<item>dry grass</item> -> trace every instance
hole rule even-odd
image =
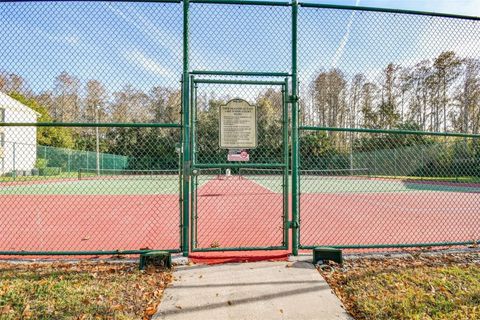
[[[16,264],[0,264],[0,319],[149,319],[155,313],[165,288],[172,280],[172,274],[167,270],[153,268],[146,271],[138,271],[138,264],[95,262],[84,262],[75,264],[68,263]]]
[[[415,253],[414,256],[402,258],[349,260],[345,264],[343,270],[338,266],[333,273],[329,270],[320,270],[323,276],[332,287],[336,294],[340,297],[346,308],[355,319],[447,319],[464,320],[480,319],[480,253],[473,253],[428,255]]]

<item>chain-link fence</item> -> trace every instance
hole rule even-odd
[[[1,126],[4,141],[0,154],[3,167],[0,179],[1,252],[23,254],[113,254],[117,252],[139,252],[143,250],[164,249],[176,251],[180,250],[180,177],[181,127],[180,123],[182,52],[182,5],[178,3],[76,2],[0,2],[0,28],[5,31],[0,40],[0,109],[5,109],[3,123],[28,123],[23,126]]]
[[[363,130],[359,132],[343,129],[332,131],[327,128],[306,128],[302,134],[300,182],[301,197],[300,234],[301,247],[308,248],[321,244],[352,248],[366,247],[375,248],[379,247],[449,245],[456,243],[475,243],[478,239],[478,208],[480,185],[480,161],[479,136],[435,136],[428,133]]]
[[[100,143],[108,142],[116,154],[97,154],[93,151],[78,151],[23,144],[5,144],[3,148],[4,155],[15,154],[16,163],[12,163],[6,158],[1,158],[4,174],[0,176],[0,190],[2,226],[0,251],[25,255],[31,252],[57,254],[62,253],[94,255],[135,252],[143,250],[166,249],[178,252],[180,245],[180,189],[179,154],[176,148],[180,140],[180,128],[136,127],[108,127],[100,139]],[[94,156],[91,167],[74,157]],[[127,136],[142,138],[142,143],[127,140]],[[64,169],[70,164],[71,171]],[[22,128],[16,128],[18,134]]]
[[[0,202],[0,254],[92,253],[137,252],[150,249],[189,250],[284,249],[328,245],[360,247],[464,243],[478,241],[478,202],[476,198],[479,170],[477,144],[480,122],[480,19],[443,14],[291,2],[205,0],[159,1],[50,1],[0,1],[0,28],[5,31],[0,39]],[[243,105],[244,114],[223,118],[221,109],[233,100]],[[222,145],[224,136],[246,142]],[[414,132],[448,132],[442,136]]]

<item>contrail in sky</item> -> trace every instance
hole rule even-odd
[[[336,51],[332,59],[332,63],[331,64],[332,68],[336,68],[343,55],[345,47],[348,42],[350,36],[351,30],[355,15],[356,11],[353,11],[350,16],[348,22],[346,31],[344,35],[340,41]],[[356,0],[355,6],[357,6],[360,4],[360,0]]]

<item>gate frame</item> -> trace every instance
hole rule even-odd
[[[190,85],[189,90],[189,122],[185,127],[189,126],[190,132],[190,136],[189,183],[191,184],[189,198],[190,228],[190,252],[233,251],[274,250],[288,250],[289,246],[289,230],[292,224],[290,220],[289,209],[289,143],[290,137],[289,133],[291,128],[289,124],[289,80],[290,74],[278,72],[246,72],[224,71],[191,71],[189,81]],[[257,163],[244,164],[226,163],[219,164],[199,163],[195,163],[196,137],[196,133],[195,129],[197,109],[197,92],[198,84],[209,84],[260,85],[280,86],[282,94],[282,132],[283,152],[283,163],[269,163],[265,164]],[[197,230],[197,206],[196,208],[197,195],[196,182],[197,176],[193,171],[204,169],[217,169],[221,170],[223,168],[245,168],[249,169],[262,168],[283,169],[283,180],[282,184],[283,194],[283,238],[281,246],[268,246],[252,247],[244,246],[238,247],[196,248]],[[275,80],[206,79],[204,78],[196,79],[195,75],[202,76],[222,76],[229,77],[236,76],[259,77],[267,77],[271,78],[280,77],[284,77],[283,81]]]
[[[190,147],[190,135],[189,114],[190,108],[189,104],[190,100],[190,75],[191,77],[189,62],[189,16],[190,2],[194,3],[227,4],[254,5],[266,5],[291,7],[291,74],[280,73],[276,72],[269,73],[255,72],[238,72],[210,71],[217,75],[228,73],[233,76],[240,75],[250,76],[261,75],[274,77],[280,74],[291,77],[291,89],[292,95],[286,95],[286,102],[291,104],[292,123],[291,127],[292,147],[292,204],[291,208],[292,212],[292,220],[288,227],[292,229],[292,254],[297,257],[299,246],[299,177],[298,173],[299,161],[299,146],[298,139],[299,135],[298,80],[297,68],[298,38],[298,9],[300,5],[298,0],[291,0],[291,2],[280,2],[241,0],[242,1],[222,0],[183,0],[183,33],[182,46],[183,50],[182,93],[181,92],[182,100],[181,107],[183,128],[182,151],[183,155],[181,208],[182,212],[181,226],[182,234],[181,249],[183,256],[188,257],[189,253],[189,228],[190,200],[187,196],[190,191],[191,160]],[[196,71],[205,75],[207,71]]]

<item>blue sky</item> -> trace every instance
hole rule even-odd
[[[54,77],[64,71],[76,76],[84,83],[91,79],[100,80],[111,94],[128,83],[144,91],[158,85],[178,89],[181,72],[181,4],[65,2],[24,2],[20,3],[0,3],[0,71],[18,73],[27,80],[27,85],[36,92],[53,89]],[[339,10],[301,9],[299,19],[299,65],[301,81],[308,83],[318,71],[338,67],[350,78],[359,71],[374,79],[389,62],[411,65],[423,59],[431,59],[444,50],[454,50],[463,56],[480,57],[480,23],[448,19]],[[194,4],[191,15],[191,69],[261,71],[290,71],[290,12],[288,8],[277,7],[225,6]],[[356,0],[352,1],[323,1],[328,3],[408,9],[480,16],[480,0],[441,1],[399,0],[394,1]]]

